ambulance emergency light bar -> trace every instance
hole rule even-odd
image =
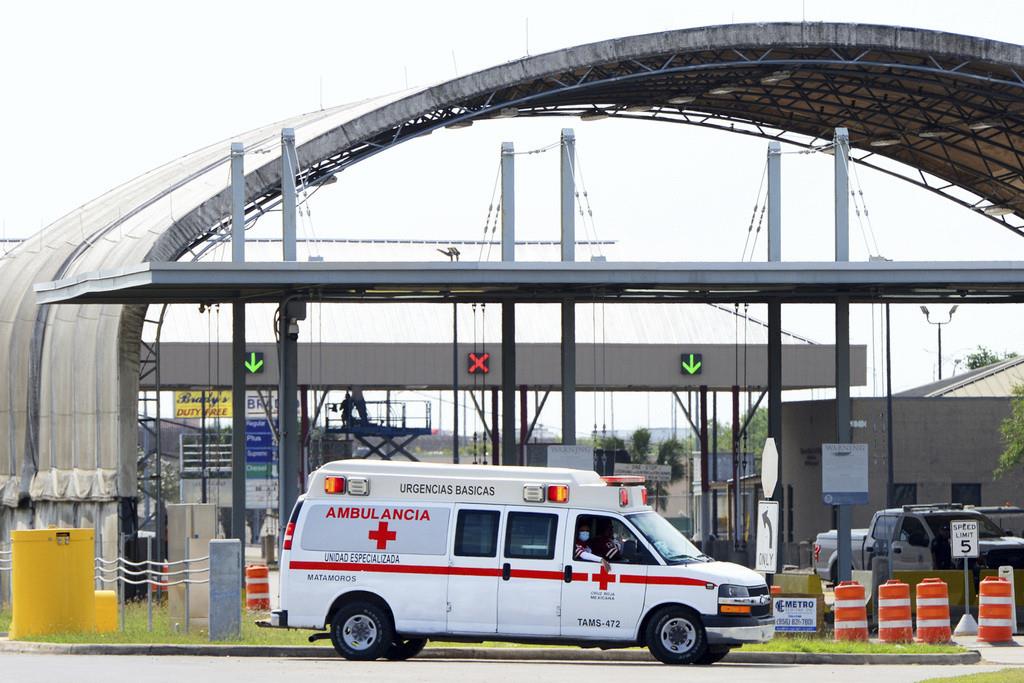
[[[552,503],[567,503],[569,499],[569,486],[565,484],[524,484],[523,489],[523,501],[533,503],[554,502]],[[324,481],[324,493],[334,495],[342,495],[365,496],[369,495],[370,486],[368,477],[325,476]],[[628,507],[630,503],[630,488],[640,487],[641,505],[647,505],[647,490],[643,486],[645,477],[630,475],[600,477],[606,486],[619,487],[619,507]]]
[[[346,493],[346,482],[349,495],[364,496],[369,495],[369,482],[367,478],[363,477],[349,477],[346,481],[346,477],[336,476],[327,476],[324,480],[324,487],[325,493],[332,494],[342,494]]]

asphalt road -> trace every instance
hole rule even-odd
[[[561,681],[579,680],[588,683],[615,682],[641,679],[646,683],[685,680],[689,683],[732,681],[747,683],[776,683],[787,680],[819,681],[826,680],[830,683],[862,683],[869,678],[891,683],[920,681],[931,677],[999,670],[999,666],[907,666],[747,665],[723,663],[708,667],[671,667],[653,663],[462,661],[458,660],[412,660],[405,662],[355,663],[337,659],[286,659],[187,657],[161,657],[0,654],[0,679],[7,681],[98,683],[129,681],[136,683],[183,681],[188,683],[244,681],[250,683],[310,680],[386,681],[390,683],[485,680],[492,683],[550,680]]]

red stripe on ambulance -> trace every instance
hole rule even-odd
[[[503,574],[500,568],[488,568],[424,565],[408,565],[364,563],[297,561],[289,562],[289,570],[341,571],[353,571],[409,574],[499,577]],[[623,575],[611,575],[621,583],[656,585],[706,586],[710,583],[703,580],[684,577],[650,576],[622,574]],[[511,569],[510,578],[545,580],[564,580],[564,573],[555,571]],[[574,581],[585,581],[588,574],[575,572],[571,575]],[[595,579],[599,574],[594,574]]]

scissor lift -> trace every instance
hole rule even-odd
[[[358,407],[353,406],[351,410],[344,410],[342,403],[328,403],[325,429],[327,433],[349,435],[369,450],[362,458],[369,458],[375,455],[386,461],[397,455],[402,455],[413,461],[419,461],[407,448],[419,436],[431,434],[431,403],[427,401],[365,401],[366,420],[362,419]],[[369,439],[376,439],[379,443],[372,443]]]

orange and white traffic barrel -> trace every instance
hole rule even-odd
[[[166,593],[168,589],[169,577],[169,565],[165,562],[162,567],[161,574],[158,580],[158,584],[156,588],[159,594]]]
[[[246,567],[246,606],[249,611],[264,611],[270,609],[269,590],[269,571],[266,565],[251,565]]]
[[[917,640],[924,643],[947,643],[951,641],[951,633],[948,594],[948,587],[945,582],[938,578],[926,578],[916,585],[917,631]]]
[[[909,585],[898,580],[889,580],[878,588],[878,632],[880,640],[887,643],[909,643],[913,641],[913,628]]]
[[[834,619],[835,641],[868,641],[868,629],[864,587],[856,581],[844,581],[835,586]]]
[[[979,598],[978,640],[991,643],[1001,643],[1013,641],[1013,617],[1014,603],[1012,593],[1012,587],[1009,581],[1002,577],[987,577],[980,582]]]

